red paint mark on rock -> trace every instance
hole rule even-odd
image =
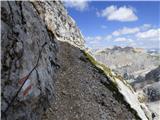
[[[22,94],[24,97],[30,94],[32,89],[33,84],[31,84],[31,80],[29,79],[27,78],[29,78],[27,74],[26,76],[19,80],[18,83],[21,85],[23,85],[22,89],[21,93],[22,91]],[[25,83],[24,84],[24,82],[25,82]]]
[[[24,80],[28,79],[28,75],[24,77],[17,82],[21,85],[26,81]]]
[[[32,84],[28,86],[23,92],[23,96],[27,96],[32,88]]]

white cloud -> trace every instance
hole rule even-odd
[[[63,0],[66,7],[75,8],[77,10],[82,11],[86,10],[88,6],[88,2],[85,0]]]
[[[125,38],[117,38],[113,41],[118,42],[126,42],[128,40]]]
[[[110,35],[106,35],[108,36],[92,36],[94,37],[89,36],[85,38],[86,41],[90,42],[93,41],[91,42],[96,41],[103,41],[101,40],[105,41],[113,39],[112,38],[112,36]]]
[[[144,24],[143,27],[146,28],[151,28],[152,27],[151,24]]]
[[[138,32],[136,35],[137,38],[139,39],[152,40],[160,40],[160,28],[158,29],[151,29],[147,31],[143,32]]]
[[[129,34],[133,34],[139,32],[141,30],[137,27],[133,28],[129,28],[125,27],[124,28],[117,30],[112,33],[112,35],[117,36]]]
[[[139,27],[142,31],[144,31],[152,28],[154,27],[150,24],[143,24],[143,25]]]
[[[131,42],[127,45],[129,46],[136,47],[137,45],[137,43],[133,42]]]
[[[99,18],[101,15],[101,14],[97,9],[96,14]]]
[[[102,40],[102,37],[101,36],[97,36],[93,39],[98,40]]]
[[[98,36],[92,37],[89,36],[85,38],[87,39],[85,40],[90,41],[99,41],[103,39],[102,36]]]
[[[158,28],[149,24],[145,24],[131,28],[127,27],[123,27],[123,28],[117,30],[110,33],[107,33],[107,35],[99,35],[95,36],[85,37],[86,38],[86,42],[88,46],[95,48],[99,48],[104,47],[117,45],[120,46],[125,46],[140,47],[144,47],[148,48],[153,47],[157,48],[159,44],[160,38],[160,28]],[[141,44],[142,43],[144,44]]]
[[[104,40],[111,40],[112,39],[112,35],[108,35],[104,37]]]
[[[130,7],[123,6],[119,8],[116,8],[118,7],[113,5],[108,7],[107,7],[103,10],[101,11],[103,12],[98,12],[96,13],[98,16],[107,17],[105,18],[111,21],[113,20],[118,21],[125,22],[130,21],[134,21],[138,20],[138,18],[135,14],[135,10],[134,12],[133,8],[128,8]]]
[[[102,30],[103,29],[106,29],[108,27],[104,25],[101,25]]]
[[[124,37],[120,37],[118,38],[117,38],[113,41],[118,42],[133,42],[133,40],[132,39],[128,39]]]

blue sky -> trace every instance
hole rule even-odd
[[[160,26],[160,22],[159,24],[160,16],[160,2],[142,2],[134,1],[130,2],[124,1],[117,1],[113,2],[109,1],[85,1],[79,0],[81,1],[69,1],[65,2],[65,5],[67,9],[69,14],[76,22],[76,23],[80,29],[84,37],[86,42],[86,46],[90,48],[102,48],[114,46],[116,45],[121,46],[131,46],[135,47],[152,48],[158,48],[160,39],[159,40]]]

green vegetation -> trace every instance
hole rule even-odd
[[[102,73],[103,73],[111,79],[114,83],[115,84],[116,84],[116,80],[121,80],[133,93],[134,91],[131,85],[125,80],[124,79],[121,75],[114,73],[113,73],[111,69],[105,65],[95,60],[90,54],[85,51],[83,51],[84,55],[88,58],[90,62],[96,66],[96,67],[100,69]]]
[[[140,103],[143,103],[147,101],[147,97],[144,95],[138,95],[138,99]]]
[[[108,85],[106,82],[101,81],[102,84],[107,88],[112,91],[113,91],[113,96],[115,96],[115,99],[121,103],[126,105],[127,109],[132,112],[135,116],[137,120],[141,120],[140,117],[139,117],[137,112],[132,108],[131,107],[129,103],[127,103],[124,97],[120,92],[117,86],[116,80],[120,80],[130,88],[133,93],[133,90],[129,84],[125,81],[124,81],[122,76],[115,74],[115,76],[111,69],[106,66],[103,64],[95,60],[90,54],[83,50],[81,50],[86,57],[97,69],[98,71],[99,69],[99,72],[103,74],[109,78],[110,80]]]
[[[84,55],[86,56],[88,60],[98,68],[99,68],[101,72],[104,72],[104,74],[110,77],[111,77],[112,80],[115,81],[114,75],[112,74],[112,70],[111,69],[107,67],[103,64],[95,60],[90,54],[85,51],[83,51]]]
[[[107,52],[103,51],[100,51],[99,53],[103,53],[102,54]]]

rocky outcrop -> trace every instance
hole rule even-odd
[[[158,67],[152,70],[148,73],[145,75],[145,80],[147,81],[151,81],[156,82],[160,81],[160,66],[158,66]]]
[[[160,81],[146,86],[143,88],[144,93],[148,96],[148,101],[151,102],[157,101],[160,100],[160,90],[159,85],[160,87]]]
[[[2,100],[1,107],[2,115],[2,119],[13,120],[19,119],[32,120],[49,119],[62,120],[66,119],[71,120],[89,120],[93,119],[98,120],[117,120],[117,119],[121,120],[142,119],[146,120],[147,118],[139,105],[137,109],[128,102],[123,93],[115,82],[109,76],[109,71],[104,72],[100,67],[96,66],[92,59],[84,52],[84,42],[81,34],[75,23],[68,15],[62,3],[58,1],[50,2],[24,2],[17,1],[13,2],[2,2],[1,11],[2,51],[1,59],[2,65],[2,90],[1,94]],[[124,86],[124,82],[118,82]],[[133,92],[129,91],[127,92],[131,93]]]
[[[53,36],[48,30],[45,24],[41,19],[38,14],[31,2],[2,2],[1,11],[1,17],[2,47],[1,61],[2,63],[2,76],[1,80],[2,90],[1,97],[2,95],[2,101],[1,105],[2,111],[2,116],[8,119],[25,119],[29,120],[34,119],[40,119],[40,114],[42,114],[44,110],[48,107],[49,103],[53,101],[54,93],[54,82],[56,78],[56,71],[58,67],[56,55],[58,49],[57,45]],[[35,68],[29,76],[27,81],[20,92],[16,98],[15,96],[19,89],[22,85],[21,80],[29,74],[34,67]],[[38,59],[39,59],[38,65],[35,67]],[[42,49],[42,46],[45,42],[46,44]],[[42,50],[40,56],[39,55],[41,48]],[[14,96],[16,100],[13,100]]]
[[[58,57],[61,67],[61,68],[58,72],[58,77],[55,83],[55,98],[56,98],[55,102],[53,102],[51,109],[48,110],[44,117],[45,120],[53,120],[51,119],[60,120],[66,119],[73,120],[75,119],[80,120],[87,120],[96,119],[100,120],[107,119],[131,119],[133,118],[138,119],[136,114],[129,106],[126,102],[124,102],[123,96],[120,95],[120,93],[117,93],[117,90],[113,83],[95,67],[83,53],[83,52],[67,43],[60,43],[60,48],[64,48],[60,50],[59,51]],[[121,114],[121,117],[119,117],[119,114]]]
[[[61,2],[55,2],[52,4],[48,2],[33,2],[33,4],[36,10],[41,18],[45,22],[47,29],[53,33],[59,41],[64,41],[69,43],[75,46],[80,48],[84,48],[84,40],[82,35],[80,31],[77,27],[75,21],[69,16],[68,16],[67,12],[64,7],[63,7]]]
[[[116,47],[111,48],[107,48],[103,50],[99,50],[95,52],[93,52],[93,54],[97,60],[107,65],[112,69],[119,74],[121,74],[124,78],[130,82],[132,82],[136,80],[139,81],[143,80],[143,79],[147,73],[156,68],[160,65],[159,59],[160,57],[157,53],[157,55],[152,55],[148,53],[144,50],[139,48],[125,47],[124,48],[116,46]]]
[[[133,82],[130,84],[136,89],[143,89],[145,86],[150,85],[156,83],[158,83],[160,80],[160,66],[158,66],[158,67],[145,74],[145,76],[139,76],[135,79],[137,80]]]
[[[159,91],[160,91],[158,87],[159,85],[160,76],[159,57],[160,57],[158,53],[156,54],[151,54],[146,51],[142,49],[137,49],[130,47],[124,47],[124,48],[115,46],[117,47],[111,48],[107,48],[103,50],[99,50],[95,52],[92,52],[92,53],[98,61],[99,61],[109,66],[110,67],[116,72],[122,75],[124,79],[126,79],[132,85],[135,90],[139,100],[141,103],[145,103],[148,107],[153,113],[155,115],[153,115],[155,120],[159,119],[159,113],[157,113],[157,111],[156,107],[159,103]]]

